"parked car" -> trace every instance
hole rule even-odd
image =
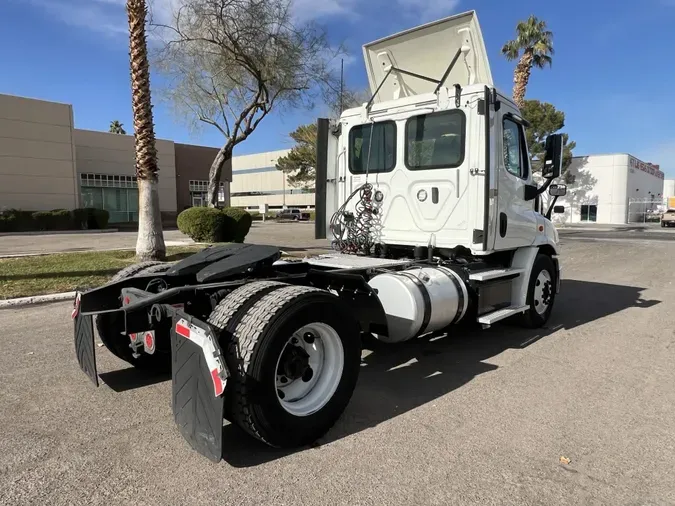
[[[310,215],[309,211],[302,211],[299,209],[287,209],[281,211],[276,217],[281,220],[306,221],[310,220]]]
[[[675,226],[675,209],[669,209],[661,215],[661,227],[671,226]]]

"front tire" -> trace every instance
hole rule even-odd
[[[529,308],[521,317],[520,322],[524,327],[531,328],[539,328],[546,324],[551,314],[553,307],[556,293],[557,273],[551,256],[539,253],[536,258],[530,276],[526,300]]]
[[[249,434],[273,447],[298,447],[313,443],[327,432],[341,416],[351,397],[359,374],[361,353],[360,328],[347,306],[336,296],[323,290],[309,287],[289,285],[273,289],[254,303],[235,321],[226,327],[233,329],[230,337],[231,345],[227,347],[226,361],[231,374],[227,395],[228,412],[232,420]]]

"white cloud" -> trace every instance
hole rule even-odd
[[[409,14],[421,22],[428,22],[436,20],[454,13],[461,0],[397,0],[398,4]]]
[[[293,12],[296,18],[301,21],[306,21],[318,19],[324,19],[330,17],[353,17],[356,13],[355,8],[358,4],[357,0],[293,0]]]
[[[31,5],[57,21],[75,27],[84,28],[94,32],[108,36],[126,35],[128,30],[125,9],[126,0],[27,0]],[[170,20],[172,0],[148,0],[150,14],[155,21],[162,22]]]
[[[71,26],[86,28],[107,35],[121,34],[126,32],[126,23],[123,10],[119,10],[116,5],[110,5],[116,0],[28,0],[36,9],[41,10],[48,16],[58,21]]]

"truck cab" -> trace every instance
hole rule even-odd
[[[546,245],[557,252],[557,233],[551,223],[536,207],[540,190],[534,182],[525,133],[526,123],[513,100],[495,87],[476,14],[472,11],[415,28],[365,45],[363,51],[372,97],[367,104],[345,111],[331,127],[332,134],[327,141],[326,226],[339,243],[350,232],[350,216],[364,215],[358,207],[371,206],[367,222],[357,227],[362,235],[368,234],[373,245],[391,248],[428,247],[441,249],[466,248],[476,256],[536,245]],[[548,182],[559,174],[562,151],[561,139],[551,139],[551,156]],[[346,202],[347,220],[335,220],[335,214]],[[365,187],[371,196],[357,195]]]

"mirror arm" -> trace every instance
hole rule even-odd
[[[538,188],[537,192],[537,196],[540,195],[546,191],[552,182],[554,178],[547,178],[545,183],[541,186],[543,187]]]
[[[558,198],[558,196],[555,196],[549,208],[546,213],[545,217],[549,220],[551,219],[552,211],[553,210],[555,205]],[[548,182],[550,183],[550,179]]]

